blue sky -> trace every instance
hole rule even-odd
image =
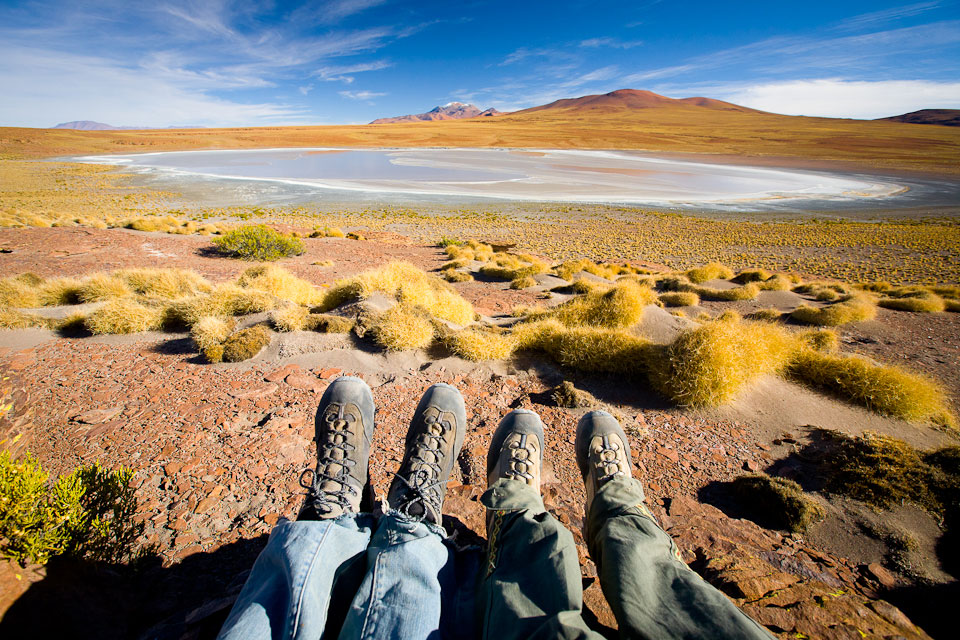
[[[210,126],[363,123],[379,117],[421,112],[454,100],[510,111],[565,98],[626,88],[649,89],[672,97],[709,96],[779,113],[870,118],[935,107],[960,107],[960,0],[934,0],[912,3],[875,1],[735,2],[624,1],[410,2],[395,0],[333,0],[322,2],[278,2],[157,0],[149,3],[128,0],[0,2],[0,126],[44,127],[71,120],[94,120],[117,125],[161,126],[192,125]]]

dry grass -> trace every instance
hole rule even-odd
[[[298,305],[287,305],[271,312],[270,317],[271,323],[276,330],[284,332],[302,331],[306,328],[308,319],[310,315],[309,309]]]
[[[71,277],[63,277],[48,280],[39,286],[39,301],[42,306],[58,306],[79,304],[81,301],[82,281]]]
[[[244,289],[232,284],[228,283],[215,286],[210,293],[174,301],[164,309],[164,326],[190,328],[204,316],[237,316],[266,311],[276,308],[276,298],[265,291]]]
[[[514,289],[520,289],[536,285],[533,276],[548,271],[548,265],[533,256],[525,255],[516,255],[504,253],[494,253],[488,264],[480,268],[480,272],[486,276],[503,280],[510,280]]]
[[[573,327],[586,326],[613,328],[624,328],[632,326],[639,322],[647,305],[656,303],[657,295],[647,287],[642,287],[627,279],[605,289],[598,288],[558,306],[544,315],[555,318],[565,325]]]
[[[960,312],[960,301],[949,299],[945,299],[945,310],[949,312]]]
[[[955,421],[948,407],[946,394],[937,383],[926,377],[893,366],[879,365],[859,356],[843,356],[826,354],[809,349],[801,349],[790,366],[790,376],[820,389],[826,390],[883,415],[891,416],[910,421],[926,421],[944,425],[953,425]]]
[[[801,305],[790,314],[792,319],[802,323],[823,326],[839,326],[853,322],[858,322],[872,320],[876,315],[876,308],[871,299],[861,295],[850,295],[831,305],[819,308],[815,308],[808,305]]]
[[[251,358],[257,355],[270,343],[272,335],[268,328],[263,325],[257,325],[240,331],[229,336],[222,345],[222,360],[228,362],[240,362]],[[206,351],[208,358],[212,360],[209,356],[218,353],[215,347]]]
[[[129,296],[133,294],[133,290],[124,279],[111,274],[101,274],[88,276],[82,280],[79,295],[80,301],[86,303],[110,300]]]
[[[22,308],[32,308],[40,306],[40,296],[35,282],[24,274],[20,276],[7,277],[0,280],[0,305],[5,307]]]
[[[715,262],[702,266],[689,269],[685,274],[690,281],[697,284],[705,282],[709,280],[720,279],[726,280],[734,277],[733,271],[726,266],[720,263]]]
[[[349,301],[367,298],[376,291],[393,297],[411,307],[420,307],[426,310],[432,315],[460,325],[466,325],[473,321],[475,315],[472,305],[460,296],[452,286],[406,262],[393,262],[339,282],[328,291],[319,307],[319,311],[326,311],[336,308]]]
[[[487,262],[493,257],[494,253],[491,246],[474,240],[469,240],[465,243],[460,245],[452,244],[446,246],[445,251],[451,259],[461,261],[465,264],[475,260],[482,262]]]
[[[739,272],[736,276],[732,278],[732,281],[741,284],[745,284],[749,282],[762,282],[768,280],[772,275],[771,273],[763,269],[747,269]]]
[[[778,322],[784,314],[779,309],[773,308],[767,308],[761,309],[752,312],[747,315],[747,319],[769,322]]]
[[[816,502],[807,496],[796,482],[784,478],[772,477],[762,474],[752,474],[738,477],[731,482],[732,490],[750,514],[751,519],[768,528],[782,529],[797,533],[804,533],[811,524],[823,518],[824,514],[823,508]]]
[[[553,318],[517,325],[511,334],[516,342],[517,348],[544,351],[561,365],[584,371],[637,373],[644,371],[646,354],[650,344],[646,339],[630,334],[623,330],[584,326],[578,327],[568,327]]]
[[[432,343],[434,336],[434,326],[428,314],[424,311],[405,304],[399,304],[372,319],[371,329],[374,340],[381,346],[390,351],[399,351],[411,349],[425,349]]]
[[[797,339],[781,329],[767,323],[742,322],[734,317],[727,317],[683,333],[670,345],[659,349],[660,353],[650,361],[650,379],[653,386],[665,396],[678,404],[694,406],[715,406],[731,400],[748,384],[765,374],[778,373],[784,369],[797,349]]]
[[[696,293],[687,291],[681,292],[669,292],[661,293],[658,297],[659,301],[668,307],[674,307],[695,306],[699,304],[700,298]]]
[[[212,287],[208,281],[194,271],[182,269],[139,268],[115,271],[113,276],[122,281],[134,292],[148,297],[166,299],[175,299],[210,291]],[[68,282],[59,288],[67,290],[68,294],[70,283]]]
[[[336,227],[324,227],[321,229],[316,229],[308,236],[311,238],[334,237],[332,238],[344,238],[345,234],[342,230]]]
[[[777,274],[758,284],[760,290],[765,290],[788,291],[794,286],[794,282],[789,277],[782,274]]]
[[[596,401],[589,393],[579,390],[570,381],[564,381],[552,390],[551,397],[557,406],[571,409],[580,408],[588,408],[596,406]]]
[[[347,333],[351,331],[355,325],[354,320],[340,316],[325,314],[318,314],[312,313],[307,317],[305,328],[309,330],[316,331],[322,333]]]
[[[885,308],[911,312],[933,313],[945,311],[946,307],[944,299],[935,293],[926,289],[918,287],[905,288],[888,290],[887,297],[882,298],[878,301],[878,305]]]
[[[443,269],[442,273],[445,280],[452,283],[473,281],[474,279],[473,275],[467,272],[455,270],[456,269]]]
[[[295,276],[284,268],[273,265],[258,265],[246,269],[237,280],[237,285],[242,288],[263,291],[281,300],[286,300],[299,305],[312,305],[321,302],[323,295],[309,282]]]
[[[839,335],[836,331],[829,329],[812,329],[803,331],[797,334],[798,338],[807,346],[817,351],[827,353],[834,353],[838,351],[840,346],[840,339]]]
[[[192,326],[190,333],[195,345],[200,351],[204,352],[212,347],[223,344],[232,332],[236,324],[235,320],[231,318],[227,318],[212,316],[207,316],[202,318]]]
[[[88,330],[95,335],[106,334],[130,334],[159,329],[161,324],[162,315],[160,309],[142,304],[132,297],[111,299],[87,316],[84,322]]]
[[[698,294],[702,299],[716,301],[731,301],[754,300],[759,294],[760,286],[755,283],[748,283],[748,284],[733,288],[727,289],[722,289],[700,286],[689,289]]]
[[[0,329],[20,329],[46,325],[45,319],[33,314],[28,314],[12,309],[0,309]]]
[[[516,339],[511,335],[494,331],[468,328],[457,332],[450,332],[443,337],[443,342],[455,355],[470,361],[501,360],[510,357],[516,347]]]

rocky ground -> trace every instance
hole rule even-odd
[[[58,561],[39,569],[0,562],[0,630],[84,629],[84,636],[182,638],[211,637],[215,632],[278,519],[294,517],[304,496],[297,479],[313,458],[313,416],[322,391],[339,374],[359,375],[371,385],[379,411],[370,471],[375,492],[383,495],[400,461],[407,422],[423,389],[440,380],[456,385],[466,398],[469,428],[445,507],[448,526],[463,543],[480,542],[485,534],[479,496],[485,488],[484,465],[489,438],[501,417],[516,406],[537,410],[546,425],[545,504],[575,535],[581,555],[588,619],[607,633],[616,626],[601,593],[581,535],[584,493],[574,460],[573,429],[583,410],[558,408],[548,392],[566,378],[592,394],[598,404],[620,415],[630,436],[636,472],[648,489],[647,502],[693,568],[782,638],[945,638],[943,614],[930,609],[957,584],[940,569],[932,552],[916,560],[925,582],[892,572],[884,563],[885,548],[856,543],[856,518],[835,505],[823,527],[851,526],[843,546],[823,530],[807,537],[765,529],[737,515],[722,498],[723,483],[745,472],[773,469],[790,476],[815,425],[857,432],[868,429],[893,433],[923,447],[953,442],[951,434],[877,417],[778,380],[768,380],[732,408],[697,413],[665,406],[628,380],[605,376],[574,376],[545,361],[524,359],[473,365],[439,350],[386,355],[340,335],[281,336],[259,357],[239,364],[206,365],[183,334],[140,334],[128,337],[64,338],[41,329],[0,332],[3,403],[14,406],[0,421],[0,436],[14,451],[33,451],[53,475],[85,463],[133,467],[146,541],[157,546],[157,559],[140,573],[112,572]],[[236,276],[246,264],[205,254],[208,238],[93,229],[6,229],[0,232],[0,274],[76,275],[127,266],[191,267],[214,281]],[[957,361],[957,314],[920,315],[883,312],[878,319],[885,334],[857,326],[845,331],[845,342],[881,357],[911,349],[923,368],[954,386]],[[441,252],[388,233],[367,241],[328,239],[307,241],[308,253],[283,265],[318,285],[397,258],[431,270],[444,261]],[[516,304],[535,302],[536,293],[509,290],[506,283],[472,282],[456,286],[485,315],[503,314]],[[776,409],[790,403],[807,408],[797,414]],[[332,259],[330,268],[311,264]]]

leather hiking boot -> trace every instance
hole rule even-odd
[[[502,478],[520,481],[530,486],[539,493],[540,487],[544,437],[542,421],[536,413],[522,408],[511,412],[502,419],[492,438],[487,457],[487,479],[489,487]]]
[[[447,384],[439,383],[430,387],[421,399],[417,407],[405,440],[405,455],[388,493],[388,502],[391,507],[406,516],[420,520],[425,520],[439,526],[442,520],[441,516],[447,481],[457,458],[465,436],[465,407],[463,398],[457,389]]]
[[[368,480],[368,463],[374,426],[374,405],[371,390],[362,379],[347,376],[335,379],[326,389],[319,404],[315,422],[317,449],[317,462],[311,483],[304,482],[308,471],[301,478],[301,485],[308,489],[308,496],[297,520],[315,520],[333,518],[350,513],[359,513],[362,495]]]
[[[610,414],[604,411],[591,411],[583,416],[577,424],[575,446],[577,463],[584,481],[586,492],[586,511],[589,515],[591,502],[597,491],[607,482],[615,477],[631,477],[631,456],[627,436],[616,419]]]

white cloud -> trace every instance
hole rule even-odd
[[[898,115],[926,108],[960,108],[960,82],[941,82],[917,80],[851,81],[840,79],[812,79],[775,82],[730,88],[714,87],[711,96],[756,109],[782,114],[869,119]]]
[[[341,91],[337,93],[342,96],[350,99],[359,100],[367,100],[388,95],[387,93],[368,91],[365,90],[361,91]]]
[[[854,30],[873,27],[880,24],[918,15],[937,8],[942,4],[939,0],[923,2],[862,14],[841,21],[835,28],[842,30]]]
[[[629,49],[643,45],[642,41],[623,41],[610,37],[597,37],[584,40],[579,43],[579,47],[590,48],[601,48],[605,47],[623,49]]]
[[[49,127],[61,122],[82,119],[96,120],[119,126],[142,126],[161,127],[175,125],[227,126],[302,123],[307,121],[303,111],[290,105],[275,103],[246,104],[212,96],[197,88],[194,80],[176,80],[163,70],[120,66],[113,61],[93,56],[82,56],[32,48],[0,45],[0,83],[8,97],[17,97],[0,101],[0,124],[39,127]]]
[[[350,85],[355,79],[352,74],[380,70],[390,67],[392,63],[382,60],[365,63],[360,63],[351,65],[331,66],[322,67],[312,74],[326,81],[339,81]]]

